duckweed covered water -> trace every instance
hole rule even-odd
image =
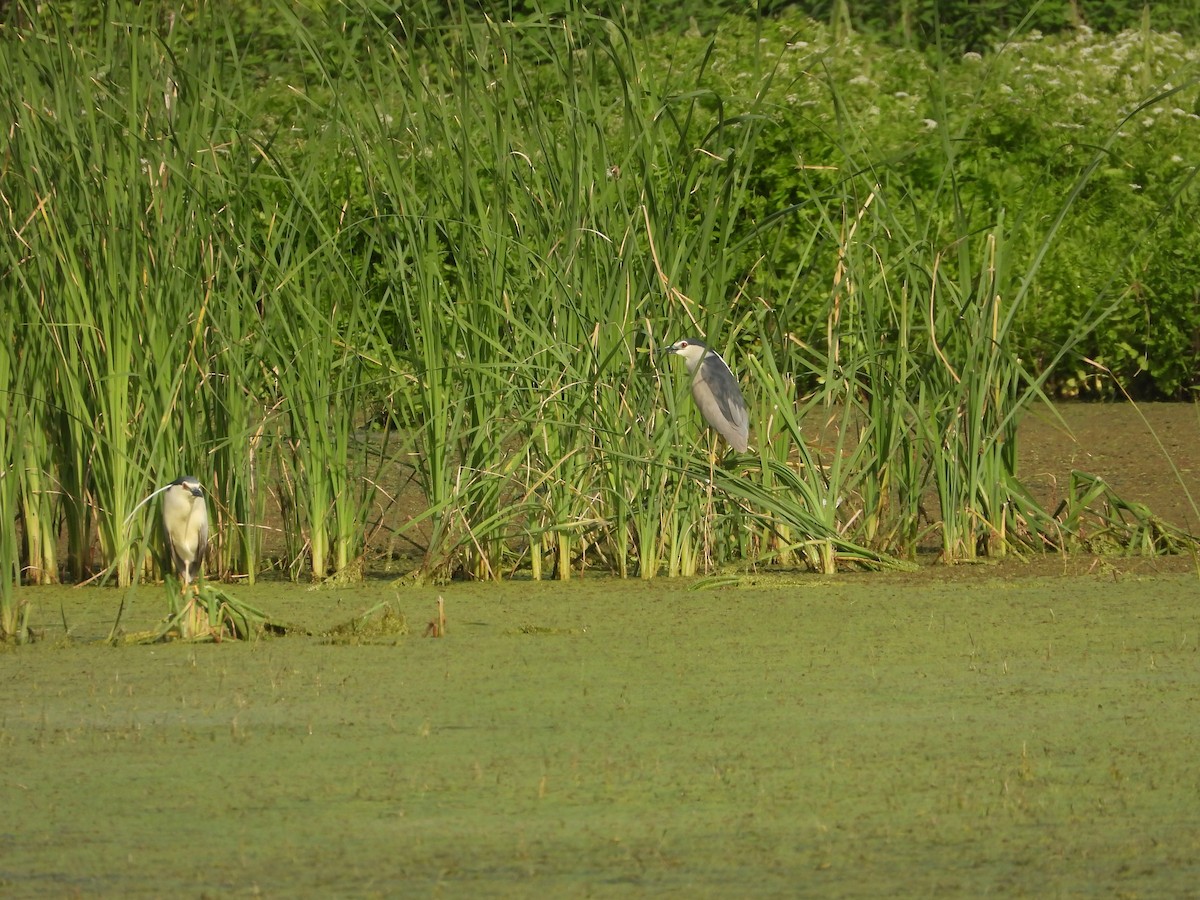
[[[660,582],[476,585],[397,592],[383,582],[332,593],[272,584],[235,590],[247,601],[312,633],[247,643],[103,646],[120,598],[116,590],[30,590],[45,637],[35,646],[0,653],[6,696],[0,727],[5,817],[0,840],[0,892],[7,896],[821,896],[1186,896],[1200,883],[1200,590],[1194,575],[1041,577],[972,571],[951,576],[851,576],[705,591]],[[408,625],[348,644],[319,634],[393,598]],[[155,588],[142,588],[123,627],[151,627],[162,606]],[[442,639],[421,637],[444,596],[449,633]]]

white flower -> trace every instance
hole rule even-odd
[[[938,121],[931,119],[927,118],[922,120],[922,123],[925,131],[932,131],[938,128]]]

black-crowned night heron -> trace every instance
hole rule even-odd
[[[183,476],[167,487],[162,503],[163,525],[175,572],[182,579],[184,591],[200,575],[208,539],[209,526],[206,502],[199,480],[192,476]]]
[[[709,348],[701,341],[689,338],[677,342],[661,351],[678,355],[684,359],[691,378],[691,389],[694,400],[706,422],[726,439],[731,447],[740,452],[747,451],[749,431],[749,412],[736,378],[729,367],[717,352]]]

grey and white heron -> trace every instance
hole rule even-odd
[[[681,356],[684,360],[691,378],[691,390],[693,398],[705,421],[723,437],[737,452],[745,452],[748,446],[749,428],[749,412],[738,383],[730,368],[718,353],[697,339],[687,338],[676,342],[661,351]]]
[[[209,525],[206,501],[203,490],[197,478],[189,475],[177,479],[166,488],[162,504],[162,516],[165,536],[176,574],[182,579],[184,592],[201,573],[208,539]]]

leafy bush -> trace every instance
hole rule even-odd
[[[915,51],[891,50],[858,35],[834,38],[824,24],[783,16],[764,27],[735,18],[717,32],[703,84],[729,106],[768,116],[760,141],[764,164],[756,169],[746,231],[804,199],[807,204],[774,233],[771,258],[762,261],[759,244],[746,248],[755,291],[766,298],[795,289],[812,291],[815,314],[828,285],[808,273],[827,272],[837,234],[812,232],[843,219],[840,210],[811,208],[813,194],[839,198],[834,186],[867,167],[883,182],[900,178],[914,208],[941,208],[943,222],[961,218],[970,230],[984,229],[1006,211],[1014,224],[1010,253],[1031,258],[1076,179],[1087,170],[1090,176],[1055,237],[1017,324],[1021,353],[1036,364],[1051,359],[1080,320],[1110,307],[1112,312],[1080,349],[1082,360],[1051,383],[1065,393],[1111,393],[1114,389],[1100,365],[1141,396],[1182,397],[1200,378],[1193,258],[1196,159],[1191,149],[1200,145],[1196,71],[1200,53],[1177,35],[1134,30],[1105,36],[1084,28],[1050,38],[1037,34],[939,65]],[[654,57],[664,68],[708,48],[705,38],[682,38],[673,57]],[[813,333],[816,321],[797,324],[800,333]],[[1098,147],[1106,150],[1092,171]]]

